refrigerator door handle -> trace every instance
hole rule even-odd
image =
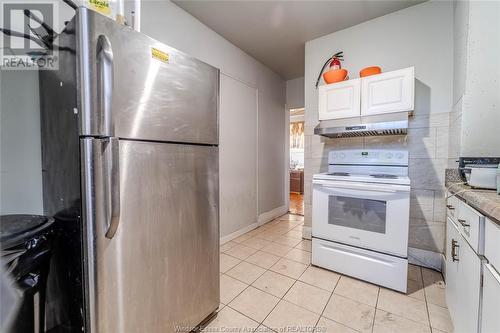
[[[120,206],[120,182],[119,147],[119,138],[111,137],[106,140],[106,159],[105,166],[108,180],[107,183],[106,208],[108,220],[107,229],[105,234],[106,238],[112,239],[116,232],[119,224],[121,207]]]
[[[114,124],[112,110],[113,80],[113,53],[110,41],[105,35],[98,35],[96,52],[97,72],[97,88],[99,116],[99,132],[105,137],[109,137],[114,136]]]

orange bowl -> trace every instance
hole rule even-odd
[[[370,66],[372,67],[367,67],[361,70],[359,74],[360,74],[360,77],[364,77],[374,75],[379,74],[382,72],[380,67],[376,66]]]
[[[339,82],[346,80],[348,75],[348,71],[344,69],[333,69],[335,70],[330,70],[324,73],[323,76],[324,80],[327,84]]]

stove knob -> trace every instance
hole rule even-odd
[[[391,153],[387,153],[385,157],[388,159],[391,159],[393,156],[393,154]]]
[[[345,158],[345,154],[344,153],[340,153],[340,159],[344,159]]]
[[[404,155],[402,154],[404,153],[397,153],[396,156],[397,159],[402,159]]]

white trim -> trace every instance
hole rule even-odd
[[[290,207],[290,113],[287,106],[285,106],[285,145],[284,150],[285,148],[284,175],[284,191],[286,211],[288,212]]]
[[[255,151],[256,155],[255,168],[255,174],[256,182],[255,186],[256,194],[256,209],[255,216],[259,217],[260,206],[259,181],[260,183],[259,164],[259,146],[260,142],[259,129],[259,110],[260,112],[259,103],[259,92],[258,88],[255,88],[256,108],[256,144]]]
[[[234,239],[258,227],[260,225],[257,223],[253,223],[234,232],[230,234],[220,238],[220,243],[221,245]]]
[[[312,228],[309,226],[303,226],[302,238],[310,240],[312,239]]]
[[[431,251],[425,250],[409,247],[408,250],[408,263],[429,268],[442,272],[443,270],[445,259],[443,254]]]
[[[261,214],[258,218],[258,222],[253,223],[238,230],[228,235],[224,236],[220,238],[220,243],[221,245],[230,241],[250,231],[287,213],[288,211],[287,206],[282,206],[274,209],[268,212]]]
[[[276,218],[281,216],[287,213],[289,208],[285,205],[276,208],[270,211],[263,213],[259,215],[257,224],[260,226],[275,219]]]

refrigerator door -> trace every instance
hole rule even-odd
[[[217,309],[219,302],[219,263],[218,188],[218,146],[186,145],[135,141],[85,138],[81,140],[83,172],[84,204],[86,272],[87,284],[87,325],[91,332],[132,332],[165,333],[178,331],[195,326]],[[119,180],[116,184],[112,181],[113,177]],[[117,198],[120,204],[115,208]],[[115,226],[112,218],[117,218]]]
[[[78,76],[80,87],[79,106],[81,110],[80,123],[80,135],[85,136],[115,136],[121,138],[190,143],[218,144],[218,104],[219,70],[155,40],[128,27],[121,25],[106,17],[85,8],[78,8],[76,18],[77,22]]]

